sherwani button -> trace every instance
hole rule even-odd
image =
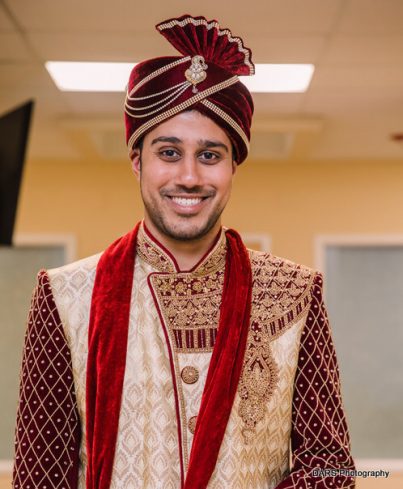
[[[182,369],[181,373],[181,377],[183,381],[187,384],[193,384],[197,381],[199,377],[199,373],[197,369],[191,366],[187,366]]]
[[[194,416],[190,418],[188,422],[188,428],[191,433],[194,434],[196,426],[197,418],[197,416]]]

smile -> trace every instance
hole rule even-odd
[[[188,206],[188,207],[197,205],[201,203],[203,199],[204,198],[197,198],[191,197],[193,198],[175,197],[171,197],[171,200],[175,203],[181,206]]]

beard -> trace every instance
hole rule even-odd
[[[225,207],[225,203],[218,203],[212,208],[207,216],[202,219],[198,216],[187,215],[185,216],[176,215],[176,217],[170,216],[169,214],[160,203],[160,200],[152,198],[148,199],[144,196],[143,190],[141,189],[143,204],[150,219],[159,232],[172,239],[179,241],[193,241],[203,238],[215,226],[221,215]],[[188,188],[186,192],[181,191],[182,194],[186,193],[190,196],[195,193],[199,193],[199,189],[194,189],[190,191]],[[162,190],[160,194],[162,198],[169,193],[175,193]],[[209,192],[211,197],[214,195],[214,192]]]

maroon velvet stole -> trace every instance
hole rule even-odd
[[[89,327],[86,387],[86,426],[87,458],[86,489],[109,489],[110,485],[117,436],[126,358],[129,318],[138,225],[134,230],[116,241],[104,252],[98,264],[92,298]],[[249,327],[251,300],[251,268],[248,253],[239,235],[233,230],[226,230],[228,246],[218,333],[211,359],[196,426],[184,489],[205,489],[213,472],[234,400],[241,372]]]

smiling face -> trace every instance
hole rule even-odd
[[[179,114],[156,127],[144,137],[142,148],[134,150],[132,157],[133,169],[140,181],[141,192],[145,210],[145,224],[155,234],[179,241],[192,241],[200,239],[209,234],[216,234],[221,226],[220,216],[229,198],[236,165],[232,158],[231,142],[224,130],[209,118],[196,111],[188,111]]]

